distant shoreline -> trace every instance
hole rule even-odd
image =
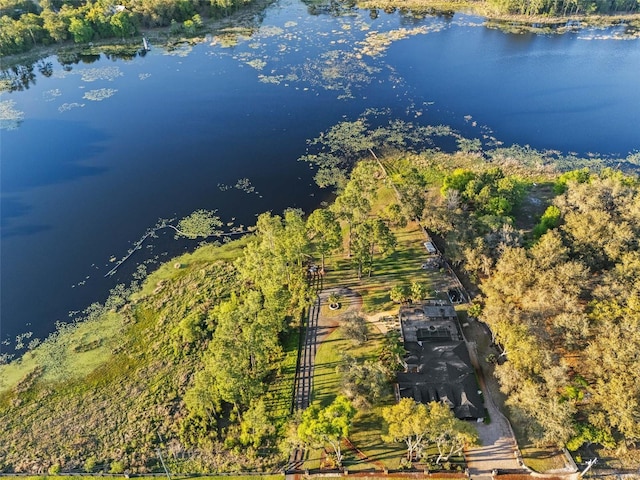
[[[500,29],[513,33],[558,34],[573,32],[592,27],[609,28],[625,24],[632,32],[629,38],[640,38],[640,13],[626,13],[558,16],[501,14],[489,9],[486,2],[434,0],[408,0],[401,3],[396,0],[361,0],[355,7],[362,10],[386,10],[405,9],[419,14],[423,12],[427,15],[465,13],[483,18],[487,27]],[[102,53],[113,54],[133,55],[142,50],[143,38],[147,38],[153,46],[166,47],[187,42],[200,43],[206,35],[223,33],[224,29],[250,27],[254,14],[271,4],[274,0],[256,0],[241,10],[223,18],[205,19],[203,28],[199,35],[191,37],[171,35],[169,27],[161,27],[142,29],[133,37],[129,39],[110,38],[96,41],[86,44],[77,44],[69,40],[63,43],[48,45],[40,45],[27,52],[4,56],[0,56],[0,70],[6,70],[15,66],[32,64],[51,55],[63,54],[93,55]]]

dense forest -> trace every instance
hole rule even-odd
[[[500,357],[488,359],[497,363],[496,374],[505,393],[512,420],[526,429],[530,439],[540,444],[554,444],[575,450],[584,444],[599,444],[607,447],[635,445],[640,439],[638,400],[640,396],[639,358],[640,256],[638,242],[640,235],[640,184],[637,177],[606,168],[597,173],[584,169],[567,172],[557,177],[553,185],[553,198],[533,229],[528,233],[515,227],[510,209],[522,204],[526,182],[506,175],[501,168],[459,168],[446,175],[442,187],[442,199],[425,221],[449,241],[448,252],[471,277],[479,281],[482,293],[471,310],[490,326],[494,340],[502,350]]]
[[[594,174],[581,170],[562,175],[554,187],[559,194],[548,208],[535,232],[537,238],[528,244],[503,244],[493,266],[482,282],[484,307],[481,318],[489,324],[508,361],[498,366],[496,372],[505,392],[512,415],[528,427],[531,437],[542,443],[554,442],[576,450],[583,444],[595,443],[610,447],[635,445],[640,439],[639,405],[640,391],[640,332],[640,253],[638,242],[640,235],[640,184],[636,176],[626,176],[617,171],[607,170]],[[487,252],[475,251],[471,255],[487,256]]]
[[[86,43],[97,40],[113,38],[124,39],[129,38],[138,33],[139,28],[170,27],[173,34],[194,35],[203,27],[203,17],[218,17],[227,15],[242,6],[248,4],[250,0],[115,0],[77,1],[55,0],[43,0],[36,2],[29,0],[0,0],[0,55],[9,55],[27,51],[37,45],[47,45],[71,40],[76,43]]]
[[[493,8],[498,12],[504,14],[514,14],[530,16],[557,16],[578,15],[601,14],[628,13],[638,12],[640,3],[636,0],[614,0],[610,1],[598,0],[487,0],[489,6]]]

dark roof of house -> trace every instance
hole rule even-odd
[[[402,309],[400,314],[404,345],[407,352],[405,359],[407,366],[407,372],[396,374],[400,396],[414,398],[417,402],[428,403],[434,401],[443,401],[451,407],[457,417],[461,419],[475,419],[484,417],[484,407],[467,347],[464,341],[453,307],[440,302],[436,305],[425,304]]]
[[[409,372],[397,374],[397,378],[400,396],[414,398],[417,402],[428,403],[434,401],[443,401],[451,407],[457,417],[462,419],[479,418],[484,417],[484,407],[466,345],[463,341],[454,342],[450,341],[426,341],[422,342],[405,342],[405,348],[408,352],[405,358]]]

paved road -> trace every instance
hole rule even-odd
[[[479,383],[484,395],[484,402],[489,414],[490,424],[478,423],[476,425],[480,439],[481,446],[465,449],[465,455],[470,475],[473,480],[483,480],[483,477],[491,476],[493,470],[499,469],[503,470],[520,471],[528,473],[521,462],[521,458],[516,440],[509,422],[495,404],[492,397],[492,392],[484,377],[485,373],[479,361],[475,342],[468,342],[471,359],[478,374]],[[478,329],[479,334],[483,334],[482,330]]]

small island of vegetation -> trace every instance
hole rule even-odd
[[[640,263],[640,182],[634,173],[639,157],[633,154],[613,168],[601,163],[518,147],[481,150],[479,143],[442,127],[420,127],[398,121],[373,126],[365,116],[352,122],[341,122],[310,143],[312,150],[302,159],[316,165],[318,183],[336,188],[336,201],[307,215],[296,209],[259,215],[253,232],[236,241],[208,244],[164,264],[142,282],[115,288],[105,303],[89,306],[80,322],[60,326],[58,333],[0,369],[0,416],[3,422],[0,465],[1,473],[122,472],[140,474],[168,470],[174,473],[273,472],[290,467],[291,451],[306,451],[296,468],[390,471],[416,467],[434,470],[463,470],[462,448],[478,442],[473,428],[439,404],[421,405],[407,399],[399,403],[391,392],[397,370],[406,368],[394,318],[402,301],[453,299],[446,288],[452,264],[474,301],[457,307],[466,336],[473,334],[486,383],[497,382],[492,400],[505,409],[514,428],[526,464],[543,471],[555,467],[539,459],[562,447],[630,467],[638,464],[639,333]],[[321,297],[320,314],[328,318],[329,337],[318,349],[308,408],[295,410],[296,373],[307,314]],[[197,236],[218,224],[204,211],[182,221],[177,228]],[[431,137],[450,135],[460,148],[452,154],[430,148]],[[424,252],[425,227],[443,257]],[[409,426],[401,421],[408,415],[417,420]],[[341,303],[341,308],[330,312],[329,303]],[[344,293],[329,299],[328,289]]]

